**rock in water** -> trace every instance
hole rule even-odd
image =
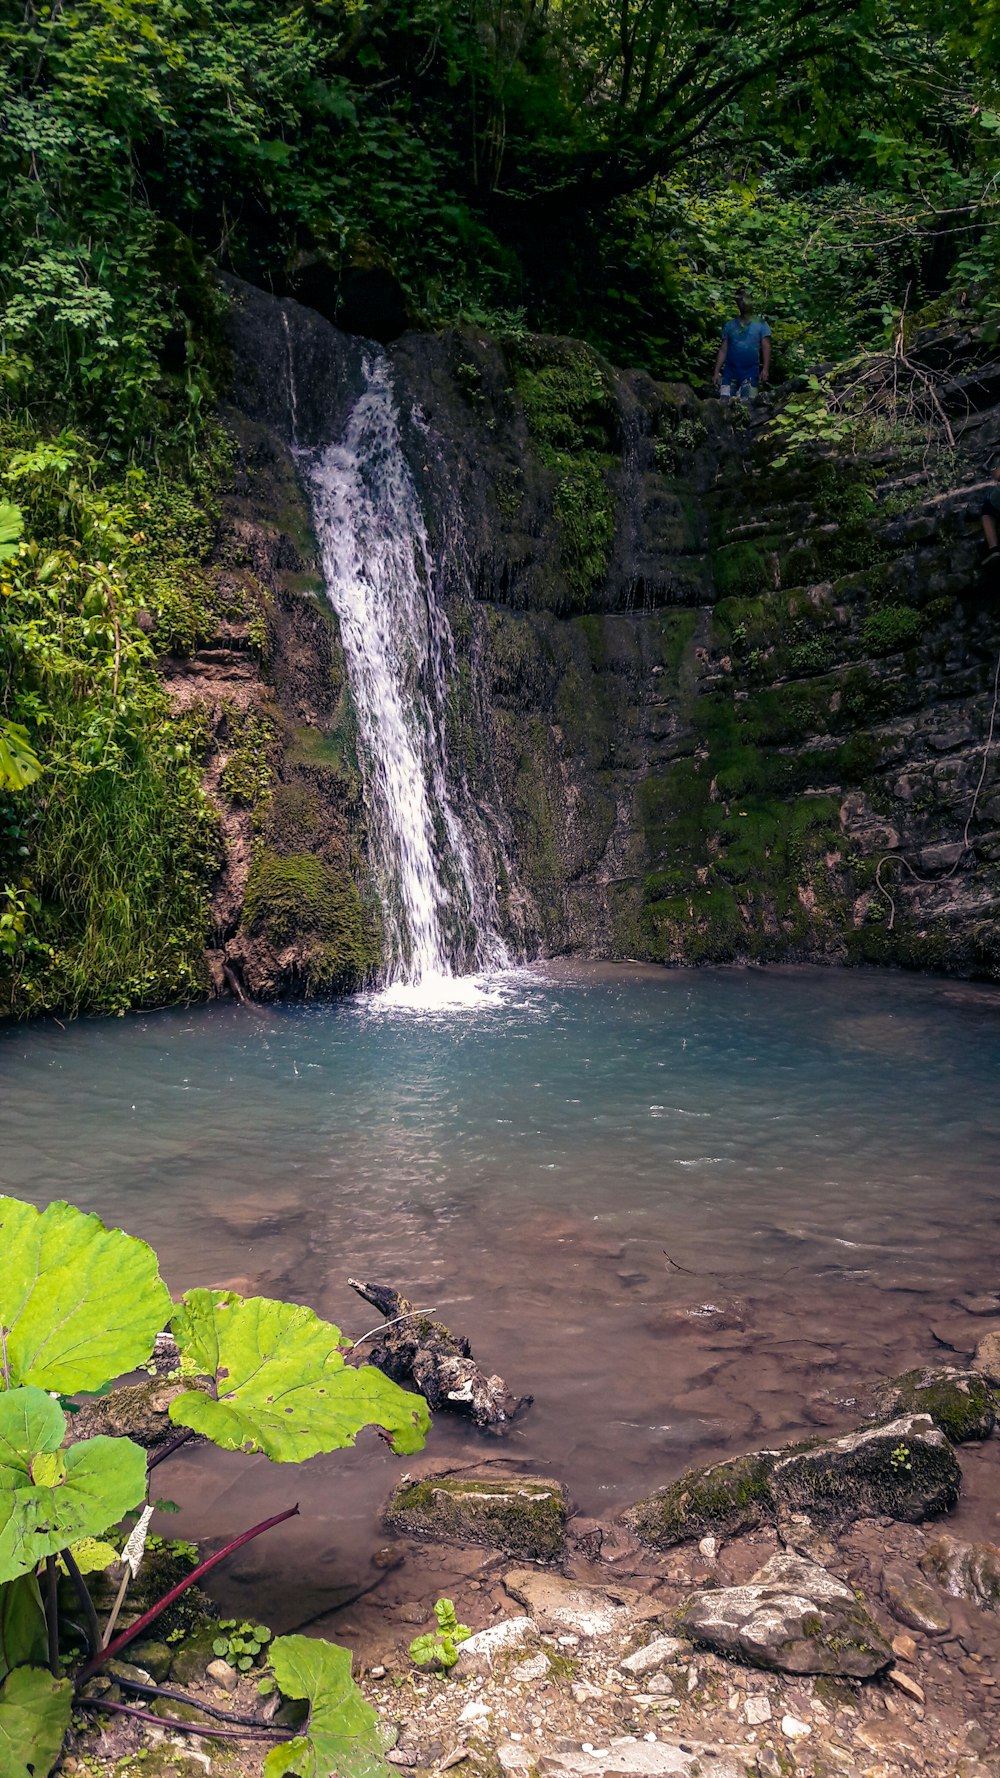
[[[926,1414],[905,1416],[878,1427],[859,1431],[814,1447],[804,1447],[779,1458],[773,1470],[772,1484],[779,1508],[806,1513],[815,1521],[832,1526],[860,1516],[884,1516],[915,1523],[953,1509],[959,1497],[961,1473],[949,1441]]]
[[[882,1593],[889,1611],[897,1621],[924,1634],[934,1636],[946,1634],[951,1628],[950,1612],[936,1591],[917,1570],[902,1562],[894,1562],[886,1565],[882,1575]]]
[[[847,1585],[821,1568],[797,1555],[777,1554],[744,1586],[702,1590],[692,1595],[682,1608],[678,1626],[696,1642],[759,1666],[789,1673],[840,1675],[865,1679],[885,1669],[892,1661],[892,1649],[870,1614]]]
[[[975,1368],[994,1385],[1000,1385],[1000,1328],[992,1329],[980,1338],[975,1349],[974,1362]]]
[[[383,1514],[385,1524],[395,1531],[419,1537],[484,1545],[528,1561],[553,1561],[563,1552],[568,1505],[563,1487],[557,1481],[531,1476],[513,1478],[463,1472],[403,1479],[392,1494]]]
[[[880,1388],[877,1398],[877,1410],[881,1415],[897,1417],[901,1414],[928,1414],[940,1430],[955,1444],[988,1437],[994,1429],[996,1414],[993,1392],[987,1375],[978,1370],[939,1366],[910,1371],[892,1379]]]
[[[623,1521],[634,1530],[643,1543],[659,1549],[709,1533],[731,1537],[774,1517],[775,1503],[770,1479],[779,1453],[756,1452],[707,1467],[690,1470],[673,1483],[656,1491],[623,1513]]]
[[[348,1279],[350,1286],[386,1318],[388,1325],[372,1338],[367,1360],[399,1383],[411,1381],[426,1399],[432,1411],[447,1409],[467,1415],[480,1428],[502,1430],[533,1400],[531,1396],[515,1398],[500,1375],[487,1376],[473,1358],[470,1341],[418,1311],[394,1288]]]
[[[988,1542],[969,1544],[944,1533],[931,1545],[921,1561],[925,1571],[938,1579],[948,1593],[954,1597],[967,1600],[987,1610],[1000,1613],[1000,1547]]]

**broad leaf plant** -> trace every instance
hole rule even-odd
[[[197,1432],[226,1450],[262,1453],[275,1462],[294,1462],[351,1445],[364,1426],[377,1426],[399,1454],[419,1450],[430,1426],[426,1403],[369,1366],[346,1363],[350,1342],[307,1307],[224,1291],[192,1290],[175,1306],[159,1275],[156,1257],[149,1245],[61,1201],[41,1210],[11,1197],[0,1197],[0,1623],[0,1772],[7,1778],[46,1778],[58,1760],[82,1684],[138,1635],[183,1591],[241,1544],[289,1516],[294,1508],[231,1540],[116,1636],[101,1638],[85,1577],[120,1559],[107,1534],[146,1504],[151,1464],[144,1449],[128,1438],[97,1436],[68,1443],[64,1398],[102,1392],[114,1379],[149,1362],[158,1333],[169,1327],[180,1353],[180,1377],[191,1382],[170,1404],[179,1445]],[[377,1718],[353,1683],[350,1652],[300,1635],[276,1638],[268,1650],[277,1685],[286,1696],[308,1702],[308,1718],[299,1733],[274,1745],[265,1760],[265,1778],[382,1778],[387,1773]],[[58,1575],[73,1582],[90,1645],[82,1657],[61,1654]]]

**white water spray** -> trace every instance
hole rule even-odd
[[[455,663],[451,631],[437,597],[426,531],[417,493],[402,447],[388,357],[372,347],[363,361],[365,385],[339,441],[315,453],[302,453],[328,594],[337,613],[356,711],[376,865],[382,894],[387,983],[396,993],[429,1001],[462,971],[507,968],[510,959],[497,927],[495,899],[480,870],[449,782],[443,732],[448,673]]]

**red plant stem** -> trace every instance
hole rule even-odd
[[[212,1724],[198,1724],[179,1719],[158,1716],[152,1712],[106,1699],[84,1698],[76,1700],[84,1708],[110,1710],[154,1725],[160,1728],[173,1728],[183,1732],[215,1738],[236,1739],[259,1739],[261,1734],[275,1733],[269,1727],[262,1725],[261,1730],[218,1727]]]
[[[167,1458],[196,1435],[193,1429],[185,1429],[183,1432],[158,1451],[151,1454],[147,1461],[147,1473],[151,1472],[158,1464]]]
[[[298,1514],[299,1508],[298,1504],[260,1523],[231,1540],[213,1555],[205,1559],[126,1629],[120,1632],[108,1645],[101,1649],[85,1663],[78,1676],[78,1683],[82,1683],[103,1664],[114,1657],[192,1585],[239,1548],[268,1530]]]

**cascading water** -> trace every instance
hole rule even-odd
[[[471,844],[451,784],[443,734],[448,671],[455,666],[451,630],[438,600],[420,501],[402,447],[389,359],[373,346],[362,359],[364,386],[339,441],[318,450],[297,452],[307,480],[328,595],[337,613],[357,718],[376,869],[382,892],[387,984],[419,985],[472,971],[506,968],[510,960],[498,927],[495,898],[478,861],[479,848]],[[290,360],[290,407],[295,414],[294,381]]]

